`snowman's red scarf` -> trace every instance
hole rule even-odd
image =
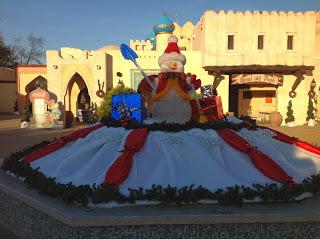
[[[165,88],[167,84],[170,79],[177,79],[180,87],[184,92],[191,90],[191,87],[187,84],[186,80],[187,76],[185,73],[173,72],[166,72],[164,73],[159,73],[158,78],[159,76],[159,81],[156,93],[162,92],[161,91]]]
[[[171,72],[168,72],[164,73],[160,73],[157,75],[149,75],[148,77],[151,82],[154,82],[154,79],[157,78],[159,79],[156,93],[158,93],[165,89],[170,78],[171,79],[178,79],[179,85],[180,88],[185,92],[189,91],[192,88],[187,84],[186,80],[187,76],[185,73]],[[151,86],[149,85],[145,79],[143,79],[140,83],[138,88],[141,89],[148,91],[146,92],[151,92],[152,90]]]

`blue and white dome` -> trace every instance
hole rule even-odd
[[[163,14],[160,18],[157,24],[154,25],[153,28],[155,34],[164,33],[172,33],[174,31],[175,27],[173,21],[165,14]]]

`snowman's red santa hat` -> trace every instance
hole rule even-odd
[[[168,45],[164,53],[159,57],[158,62],[160,66],[164,63],[166,62],[173,61],[178,61],[185,65],[186,61],[186,60],[185,56],[181,53],[180,52],[177,42],[178,42],[178,38],[174,35],[171,35],[168,39]]]

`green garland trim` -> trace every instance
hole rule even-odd
[[[206,123],[201,123],[192,120],[187,122],[183,124],[173,123],[167,123],[165,122],[149,124],[139,123],[134,120],[130,120],[125,123],[117,120],[112,119],[111,116],[100,119],[101,123],[108,127],[123,127],[127,129],[131,129],[146,128],[150,131],[157,131],[176,132],[193,129],[193,128],[208,129],[221,130],[226,128],[231,129],[237,131],[243,128],[247,128],[249,127],[253,129],[258,128],[254,121],[250,122],[243,121],[242,123],[236,124],[228,121],[224,119],[217,121],[210,121]]]
[[[310,192],[314,195],[320,194],[320,174],[306,178],[303,182],[295,187],[291,187],[287,184],[278,185],[274,183],[269,183],[264,185],[258,184],[253,184],[251,188],[237,185],[223,189],[219,189],[213,192],[200,186],[196,188],[193,185],[180,188],[169,186],[165,187],[154,185],[149,189],[129,189],[131,195],[127,196],[120,193],[119,189],[111,186],[82,185],[77,187],[71,183],[67,184],[56,183],[55,178],[48,177],[39,171],[39,168],[34,169],[28,164],[22,164],[19,160],[31,152],[49,143],[50,142],[43,142],[13,154],[5,161],[1,168],[6,171],[13,173],[18,177],[24,177],[24,183],[31,187],[36,189],[42,194],[63,199],[66,204],[77,203],[86,206],[90,201],[95,204],[100,203],[107,203],[111,201],[115,201],[119,203],[130,203],[134,204],[136,200],[141,200],[158,201],[162,203],[168,203],[183,204],[194,203],[204,199],[214,200],[223,205],[232,205],[241,206],[245,200],[253,200],[258,197],[265,202],[294,202],[296,197],[306,192]]]

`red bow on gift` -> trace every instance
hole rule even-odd
[[[194,74],[190,76],[191,83],[194,87],[195,90],[199,89],[201,86],[201,80],[199,79],[197,79],[196,74],[195,76]]]

